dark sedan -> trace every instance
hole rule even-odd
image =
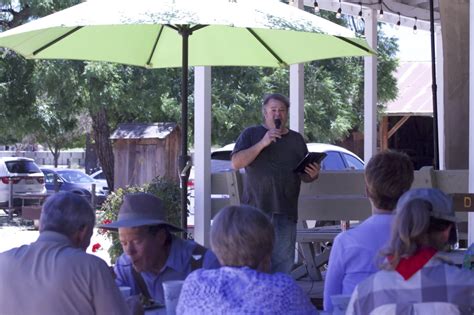
[[[92,184],[96,184],[96,181],[88,175],[79,170],[69,169],[51,169],[41,168],[41,170],[45,176],[45,185],[48,193],[53,193],[56,191],[69,191],[82,196],[90,200],[92,199]],[[96,193],[95,193],[97,205],[101,205],[106,198],[106,195],[101,188],[96,186]]]

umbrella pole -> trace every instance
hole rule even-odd
[[[187,145],[188,137],[187,138],[188,130],[188,43],[190,32],[189,27],[183,26],[178,29],[182,37],[182,68],[181,91],[182,95],[181,104],[181,126],[182,130],[181,135],[181,154],[179,160],[181,187],[181,227],[184,231],[182,236],[185,240],[187,237],[187,218],[188,212],[187,208],[188,200],[187,184],[191,165],[190,157],[188,154],[188,149]]]
[[[435,170],[439,169],[439,157],[438,120],[437,92],[436,68],[435,43],[434,15],[434,9],[433,0],[430,0],[430,30],[431,52],[432,76],[432,93],[433,115],[433,133],[434,155],[434,166],[433,164]]]

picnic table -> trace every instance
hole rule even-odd
[[[43,194],[31,193],[15,193],[12,198],[21,200],[20,206],[18,206],[21,213],[21,217],[25,219],[32,220],[39,220],[42,206],[46,198],[51,195],[47,193]]]

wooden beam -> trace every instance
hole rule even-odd
[[[402,127],[405,122],[411,117],[409,116],[403,116],[389,131],[388,133],[387,140],[401,127]]]
[[[380,149],[381,151],[384,150],[388,149],[388,121],[389,117],[388,116],[384,116],[383,115],[382,120],[379,126],[379,133]]]

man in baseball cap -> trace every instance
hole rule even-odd
[[[114,268],[117,286],[131,286],[131,295],[141,294],[146,298],[160,303],[164,302],[162,283],[171,280],[183,280],[194,270],[202,267],[208,269],[220,267],[218,260],[211,251],[190,240],[183,240],[170,233],[182,231],[182,230],[166,221],[166,210],[161,200],[152,194],[140,192],[124,195],[123,202],[119,210],[117,221],[99,227],[110,230],[118,230],[119,238],[124,252],[117,260]]]

